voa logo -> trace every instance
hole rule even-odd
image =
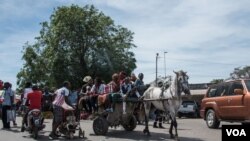
[[[244,129],[226,129],[227,135],[230,136],[246,136],[246,133]]]

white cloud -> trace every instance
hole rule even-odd
[[[239,1],[229,0],[159,0],[155,1],[151,0],[92,0],[83,1],[73,0],[62,0],[50,1],[52,0],[37,1],[29,0],[25,1],[4,0],[0,2],[0,22],[11,22],[20,21],[20,29],[16,27],[6,26],[4,29],[11,32],[5,37],[3,33],[0,33],[0,48],[12,47],[17,50],[16,46],[21,47],[25,41],[32,41],[34,37],[38,34],[38,23],[48,19],[55,7],[63,5],[79,4],[81,7],[85,4],[94,4],[98,9],[114,19],[115,23],[120,24],[134,32],[134,42],[138,47],[134,49],[137,60],[137,68],[134,73],[145,72],[145,81],[149,82],[153,80],[155,76],[155,56],[157,52],[163,57],[163,52],[167,50],[166,58],[167,74],[173,74],[172,70],[182,69],[188,71],[191,83],[207,82],[215,78],[224,78],[228,77],[235,67],[246,65],[250,65],[247,60],[249,52],[250,18],[248,18],[250,11],[250,1],[246,0]],[[164,76],[163,58],[159,58],[159,74]],[[13,50],[12,61],[20,62],[20,55]]]
[[[238,65],[245,65],[246,61],[248,48],[244,48],[229,40],[236,40],[239,38],[248,38],[250,32],[248,28],[234,25],[233,21],[229,21],[228,19],[232,13],[239,12],[243,10],[248,11],[249,2],[245,1],[240,3],[233,1],[187,1],[174,5],[171,9],[163,8],[165,5],[161,3],[162,7],[155,8],[155,12],[149,11],[151,4],[145,2],[144,7],[139,7],[138,10],[128,7],[136,4],[130,4],[126,6],[125,2],[122,7],[116,6],[124,10],[128,9],[128,13],[134,10],[134,14],[141,14],[139,20],[137,19],[128,20],[127,22],[131,22],[132,26],[130,25],[135,33],[135,42],[138,47],[135,51],[138,58],[138,70],[142,71],[145,70],[154,70],[151,68],[155,68],[155,56],[156,52],[162,53],[166,51],[170,52],[166,55],[170,58],[182,59],[182,62],[171,61],[167,61],[168,68],[175,69],[185,69],[190,70],[194,77],[193,82],[207,82],[212,79],[218,77],[224,78],[229,76],[230,71]],[[236,47],[239,54],[246,54],[239,57],[235,53]],[[144,63],[140,63],[140,59],[143,62],[151,62],[151,65],[145,65]],[[200,61],[199,65],[193,65],[193,61]],[[211,71],[216,65],[217,74]],[[225,50],[218,50],[217,47],[225,47]],[[151,76],[151,81],[155,76]],[[219,61],[219,64],[213,63]],[[230,36],[234,38],[226,38]],[[171,74],[171,70],[167,72]],[[138,11],[144,11],[139,13]],[[220,39],[224,39],[221,42]],[[143,58],[142,56],[148,56]],[[199,50],[200,52],[194,51]]]

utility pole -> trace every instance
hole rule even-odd
[[[158,69],[158,58],[159,54],[157,52],[156,55],[156,79],[155,83],[156,81],[156,86],[158,86],[157,79],[158,75],[157,77]]]
[[[164,55],[164,67],[165,79],[166,77],[166,63],[165,54],[169,52],[167,52],[165,50]]]

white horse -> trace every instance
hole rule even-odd
[[[171,138],[175,138],[172,132],[173,126],[175,127],[175,135],[178,140],[177,126],[176,115],[182,101],[181,96],[182,91],[186,94],[190,95],[190,92],[188,84],[188,77],[186,73],[187,72],[180,71],[178,72],[174,72],[176,75],[171,84],[167,89],[163,89],[158,87],[151,87],[147,89],[144,93],[143,98],[144,96],[145,117],[145,128],[143,132],[148,134],[149,136],[150,134],[148,127],[148,123],[149,115],[150,110],[157,109],[167,112],[169,112],[171,119],[171,123],[169,131]]]

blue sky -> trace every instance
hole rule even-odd
[[[137,68],[134,73],[144,72],[145,77],[145,83],[152,81],[155,77],[155,67],[156,53],[159,53],[158,68],[158,74],[164,76],[164,52],[167,51],[165,55],[167,75],[173,75],[173,70],[182,70],[187,71],[190,77],[190,83],[198,83],[209,82],[213,79],[221,78],[226,79],[235,67],[242,67],[249,65],[250,41],[250,0],[244,0],[237,1],[233,0],[39,0],[0,0],[0,7],[0,79],[4,81],[10,81],[16,88],[16,76],[23,64],[22,57],[22,49],[25,42],[34,43],[34,37],[38,36],[41,28],[39,23],[45,21],[49,21],[49,17],[57,6],[76,4],[83,6],[87,4],[92,4],[101,11],[112,18],[117,25],[121,25],[134,32],[134,43],[138,46],[134,50],[137,61]]]

